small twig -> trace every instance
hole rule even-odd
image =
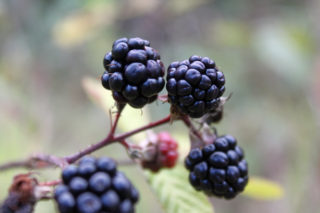
[[[171,115],[168,115],[168,116],[160,120],[153,122],[149,123],[149,124],[144,126],[131,131],[126,133],[124,133],[114,138],[116,141],[120,141],[133,135],[145,130],[150,129],[154,127],[159,126],[163,124],[168,123],[171,121]]]
[[[117,112],[116,115],[114,123],[112,125],[111,129],[109,133],[109,136],[107,137],[113,136],[115,132],[117,125],[121,115],[121,112]]]
[[[43,182],[38,184],[38,185],[43,186],[55,186],[61,183],[63,181],[59,180],[52,180],[54,181]]]
[[[95,151],[107,145],[117,141],[122,141],[126,138],[145,130],[170,122],[170,115],[160,120],[141,127],[126,133],[121,134],[117,136],[114,136],[114,132],[115,132],[118,121],[120,117],[120,112],[118,112],[109,134],[106,138],[98,143],[93,145],[82,151],[73,155],[61,158],[54,156],[41,154],[37,154],[30,157],[24,160],[16,161],[7,163],[0,166],[0,171],[2,171],[14,168],[19,168],[36,169],[52,167],[60,167],[62,168],[71,163],[73,163],[82,157]]]
[[[36,154],[24,160],[17,161],[11,162],[5,163],[7,164],[0,165],[0,171],[4,171],[9,169],[16,168],[36,169],[46,168],[53,167],[64,167],[67,163],[64,159],[53,156],[41,154]]]
[[[94,144],[83,150],[75,154],[64,158],[66,162],[71,163],[75,162],[76,161],[82,157],[95,151],[105,146],[117,141],[122,141],[127,138],[142,131],[153,128],[154,127],[159,126],[166,123],[169,123],[171,119],[170,115],[156,122],[152,122],[147,125],[141,127],[126,133],[121,134],[117,136],[110,134],[104,139],[96,144]]]
[[[45,162],[49,164],[49,165],[56,166],[61,168],[65,167],[68,163],[62,158],[56,157],[56,156],[40,154],[35,154],[37,155],[33,155],[31,158],[37,161],[41,162]]]
[[[14,168],[23,168],[32,169],[33,167],[33,166],[30,162],[28,158],[27,160],[23,160],[19,161],[10,162],[0,165],[0,171],[3,171]]]
[[[27,159],[13,162],[5,163],[7,164],[0,165],[0,171],[2,171],[14,168],[41,169],[39,168],[57,167],[63,168],[67,165],[73,163],[82,157],[95,151],[105,146],[118,141],[120,142],[133,135],[148,129],[167,123],[169,123],[171,118],[170,115],[162,119],[155,122],[152,122],[147,125],[141,127],[126,133],[121,134],[117,136],[114,136],[116,129],[121,114],[120,110],[116,115],[115,121],[114,121],[112,126],[110,132],[106,138],[99,142],[90,146],[87,148],[73,155],[62,158],[57,157],[49,155],[39,154],[34,155]],[[123,146],[125,144],[122,142]]]
[[[143,148],[141,146],[131,143],[124,139],[120,141],[120,145],[121,144],[125,147],[128,154],[131,159],[135,159],[139,158],[138,159],[142,157],[142,150]]]
[[[112,118],[112,113],[110,108],[109,111],[109,119],[110,117],[109,122],[110,127],[112,127],[113,123]]]
[[[121,146],[122,145],[127,149],[131,148],[130,147],[130,144],[125,140],[121,140],[123,141],[120,141]]]
[[[124,139],[119,142],[127,149],[142,149],[142,147],[140,146],[129,142]]]

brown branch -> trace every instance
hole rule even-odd
[[[115,136],[114,135],[120,116],[121,112],[118,112],[112,126],[110,131],[107,137],[101,141],[97,143],[92,145],[85,149],[75,154],[61,158],[55,156],[39,154],[33,156],[25,160],[18,161],[6,163],[7,164],[0,165],[0,172],[8,169],[20,167],[20,168],[35,169],[45,168],[52,167],[58,167],[63,168],[67,165],[73,163],[84,156],[89,154],[105,146],[115,142],[120,142],[126,149],[130,148],[129,144],[125,143],[125,139],[133,135],[141,132],[145,130],[165,124],[171,122],[171,114],[164,118],[128,132]],[[190,130],[198,138],[203,141],[203,138],[199,132],[194,126],[188,116],[182,116],[180,118]]]
[[[64,158],[66,162],[71,163],[75,162],[76,161],[82,157],[95,151],[101,148],[114,142],[120,141],[120,142],[129,137],[133,135],[148,129],[167,123],[169,123],[171,119],[170,115],[156,122],[152,122],[147,125],[141,127],[126,133],[121,134],[117,136],[110,134],[104,139],[96,144],[94,144],[83,150],[75,154]]]
[[[7,163],[0,166],[0,171],[2,171],[14,168],[18,168],[37,169],[52,167],[58,167],[63,168],[67,165],[73,163],[82,157],[95,151],[105,146],[118,141],[119,142],[123,141],[127,138],[133,135],[148,129],[167,123],[169,123],[171,119],[170,115],[158,121],[152,122],[147,125],[141,127],[126,133],[121,134],[117,136],[113,136],[115,131],[120,117],[121,111],[119,111],[116,116],[115,120],[107,137],[101,141],[97,143],[92,145],[85,149],[73,155],[61,158],[54,156],[41,154],[37,154],[30,157],[24,160],[16,161]]]
[[[19,161],[16,161],[10,162],[0,165],[0,171],[4,171],[12,168],[25,168],[29,169],[33,168],[33,167],[29,160],[23,160]]]
[[[64,167],[67,163],[64,159],[49,155],[40,154],[36,154],[24,160],[22,160],[10,162],[0,165],[0,171],[4,171],[9,169],[16,168],[36,169],[39,169],[53,167]]]

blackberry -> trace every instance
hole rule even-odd
[[[103,60],[105,71],[101,77],[101,81],[104,88],[112,91],[113,98],[119,103],[123,104],[127,103],[135,108],[141,108],[148,103],[151,103],[156,100],[159,92],[163,89],[165,82],[163,78],[164,74],[164,67],[156,50],[150,47],[150,42],[139,38],[120,38],[113,43],[111,52],[106,54]]]
[[[202,57],[194,55],[187,60],[180,62],[172,62],[168,68],[166,88],[168,92],[168,98],[170,103],[178,108],[180,112],[188,115],[194,118],[198,118],[215,109],[219,106],[220,98],[225,90],[225,78],[223,73],[219,71],[214,61],[213,61],[207,57]]]
[[[111,159],[106,157],[97,159],[92,157],[83,157],[80,161],[78,165],[70,165],[63,170],[62,175],[63,183],[57,186],[55,190],[54,197],[58,205],[59,212],[64,213],[93,213],[114,212],[121,213],[134,212],[134,204],[139,200],[139,194],[137,190],[126,177],[122,172],[117,171],[115,162]]]
[[[196,190],[202,190],[209,196],[213,195],[219,197],[223,197],[226,199],[232,199],[239,193],[243,191],[248,182],[248,166],[244,156],[243,150],[238,146],[235,138],[230,135],[226,135],[217,138],[213,144],[207,145],[201,149],[200,148],[196,148],[190,151],[189,155],[185,158],[185,166],[190,172],[189,177],[189,181]]]
[[[142,162],[142,166],[155,172],[159,171],[160,169],[165,167],[167,168],[171,168],[175,166],[178,158],[178,145],[177,141],[173,139],[171,135],[167,132],[160,132],[160,133],[156,135],[157,139],[157,143],[155,144],[156,152],[153,159],[143,160]]]

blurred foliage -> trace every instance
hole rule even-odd
[[[320,192],[319,142],[320,104],[320,60],[319,47],[320,39],[319,14],[320,2],[315,0],[307,1],[287,0],[253,1],[171,0],[94,0],[88,1],[64,0],[2,0],[0,6],[0,162],[23,158],[34,152],[54,153],[60,156],[72,153],[105,137],[109,124],[108,117],[88,100],[81,83],[84,76],[92,77],[83,81],[85,87],[96,87],[91,78],[99,79],[103,71],[102,60],[105,53],[110,50],[113,40],[119,37],[141,36],[151,41],[152,46],[160,52],[165,65],[175,60],[182,60],[193,54],[212,57],[226,76],[226,94],[233,92],[231,100],[226,104],[224,120],[217,125],[218,134],[228,133],[235,136],[246,152],[251,174],[273,180],[283,186],[285,192],[282,199],[262,202],[241,196],[233,201],[225,201],[212,198],[216,212],[285,212],[318,212]],[[139,168],[121,167],[130,176],[143,195],[137,212],[153,212],[161,207],[154,193],[147,184]],[[142,110],[128,110],[120,122],[121,128],[129,117],[133,128],[150,120],[159,119],[168,113],[169,107],[160,103],[155,103]],[[155,130],[170,130],[179,141],[179,148],[182,152],[181,161],[188,150],[188,138],[183,125],[175,124],[175,128],[164,126]],[[26,170],[17,169],[0,174],[0,201],[4,198],[13,175]],[[100,151],[96,155],[107,155],[120,159],[128,159],[121,146],[115,144]],[[38,204],[36,212],[54,212],[52,201]],[[46,180],[58,177],[58,171],[39,171],[39,179]],[[105,107],[112,106],[107,92],[100,89],[101,95],[105,93]],[[261,191],[278,191],[268,184]],[[135,140],[143,138],[141,133]],[[257,188],[251,185],[248,190]]]
[[[282,198],[284,193],[282,187],[275,183],[261,178],[255,177],[250,177],[250,178],[249,182],[245,189],[244,194],[245,195],[251,197],[255,199],[268,200],[278,199]]]

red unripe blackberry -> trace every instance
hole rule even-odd
[[[162,168],[171,168],[175,166],[178,158],[178,144],[172,137],[168,132],[161,132],[156,135],[156,139],[155,143],[149,145],[152,146],[155,150],[154,155],[151,159],[145,160],[145,158],[142,162],[142,166],[151,170],[155,172],[156,172]]]

